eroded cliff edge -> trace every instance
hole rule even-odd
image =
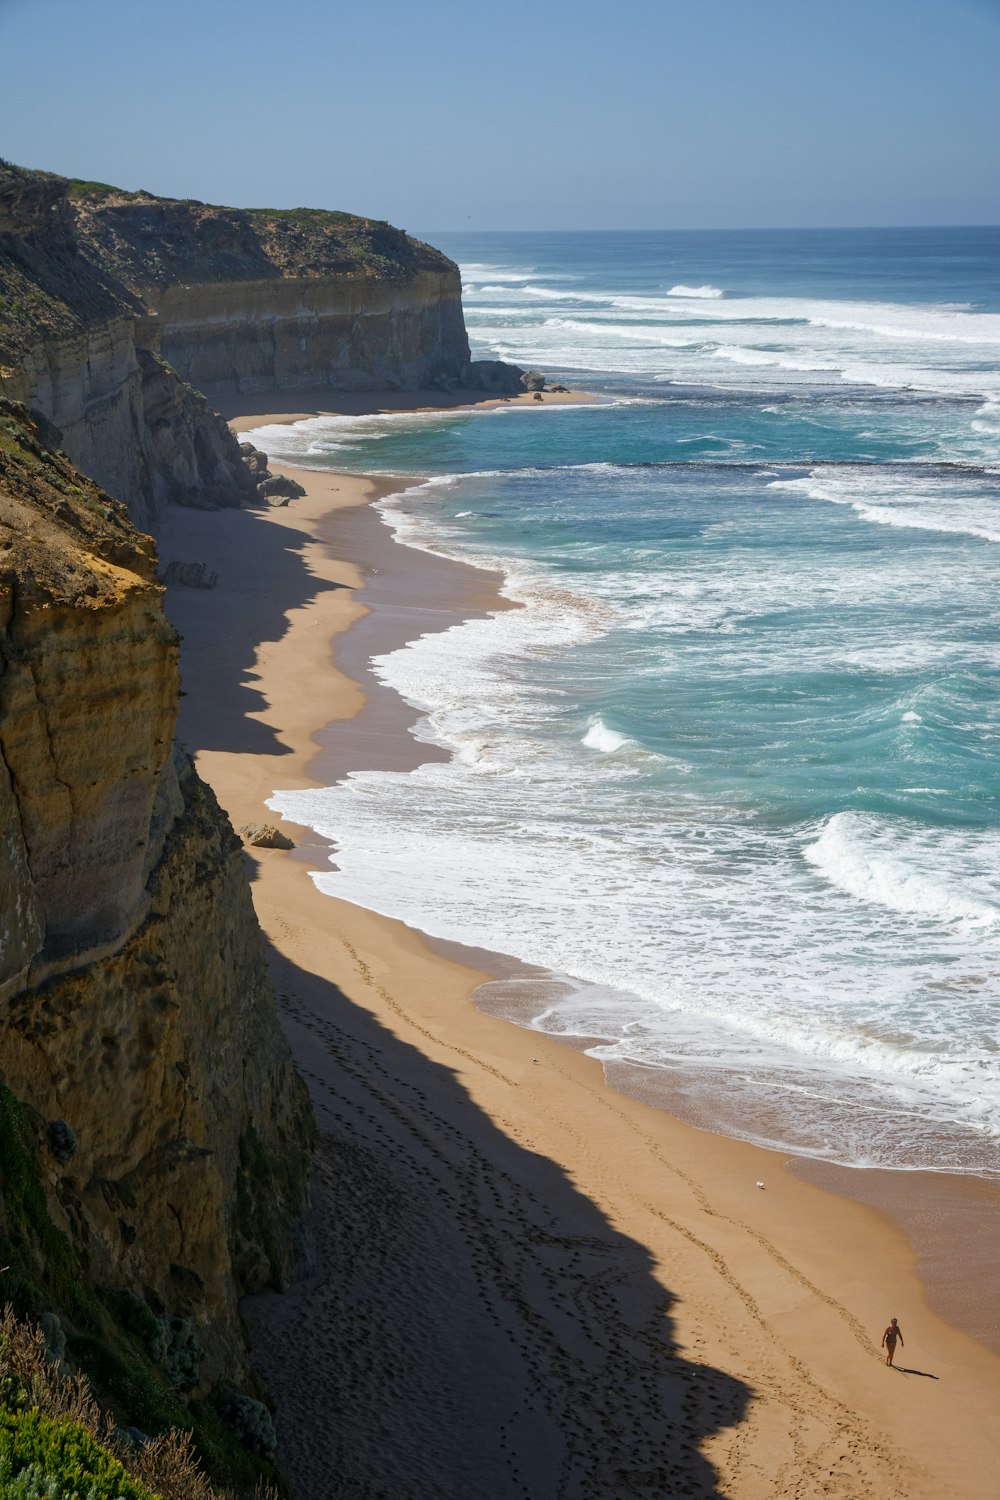
[[[469,354],[457,267],[441,253],[382,222],[321,210],[237,210],[80,183],[0,163],[0,392],[53,422],[69,457],[146,523],[168,504],[235,505],[251,497],[253,487],[231,434],[204,395],[300,389],[416,389],[456,385],[469,375]]]
[[[0,1081],[0,1266],[0,1296],[28,1314],[47,1314],[122,1418],[146,1427],[179,1420],[209,1434],[235,1389],[255,1390],[237,1299],[241,1292],[286,1281],[295,1255],[313,1132],[311,1110],[278,1023],[238,841],[211,793],[172,741],[179,693],[176,635],[164,617],[152,542],[136,531],[125,510],[51,447],[54,436],[10,403],[0,402]]]

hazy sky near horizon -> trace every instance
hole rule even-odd
[[[4,73],[0,155],[17,163],[169,195],[240,205],[336,207],[387,219],[415,232],[464,229],[749,227],[985,223],[1000,222],[1000,0],[573,0],[508,0],[501,5],[469,0],[286,0],[283,6],[256,0],[0,0],[0,52]]]

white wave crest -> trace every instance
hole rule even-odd
[[[767,488],[806,495],[811,498],[849,507],[864,520],[874,524],[976,538],[992,543],[1000,543],[1000,503],[978,484],[964,485],[953,477],[941,481],[932,476],[894,476],[883,470],[877,475],[868,472],[833,468],[814,470],[808,477],[773,480]]]
[[[632,743],[629,737],[609,728],[600,718],[595,718],[591,723],[582,739],[583,745],[606,754],[610,754]]]
[[[714,357],[749,366],[773,367],[791,371],[810,372],[839,372],[839,366],[821,358],[817,353],[807,350],[803,351],[804,357],[793,357],[773,351],[750,347],[721,344],[713,352]]]
[[[493,263],[464,262],[459,266],[463,281],[480,283],[487,280],[493,282],[521,282],[535,273],[535,267],[531,266],[523,267],[498,265]]]
[[[710,285],[690,286],[683,284],[677,284],[669,289],[665,295],[671,297],[701,299],[711,299],[720,298],[725,295],[724,290]]]
[[[907,915],[966,926],[985,927],[1000,923],[1000,906],[981,898],[974,889],[975,871],[969,871],[969,884],[948,884],[927,874],[933,838],[926,830],[900,831],[874,815],[846,812],[832,815],[817,840],[803,849],[804,857],[833,885],[857,900]],[[958,849],[953,867],[968,866],[973,862]],[[951,840],[958,844],[960,835]]]

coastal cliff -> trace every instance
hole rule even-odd
[[[172,504],[216,509],[289,493],[287,480],[268,476],[264,456],[238,442],[205,393],[327,388],[450,388],[471,376],[457,268],[442,255],[390,226],[338,213],[225,209],[76,182],[0,163],[0,1301],[43,1324],[53,1357],[86,1374],[116,1421],[148,1433],[191,1427],[201,1456],[225,1482],[248,1483],[275,1458],[275,1437],[250,1358],[238,1301],[245,1292],[284,1287],[310,1260],[304,1213],[316,1123],[279,1024],[238,838],[174,737],[180,691],[177,635],[163,614],[155,545],[143,532]]]
[[[163,612],[155,545],[144,533],[171,504],[210,509],[289,495],[289,480],[267,475],[265,456],[237,440],[212,405],[211,394],[326,388],[520,387],[520,372],[504,365],[470,366],[457,267],[442,255],[390,226],[337,213],[226,209],[84,184],[0,164],[0,1303],[42,1324],[51,1355],[85,1376],[122,1430],[192,1429],[201,1459],[228,1485],[275,1473],[276,1437],[251,1360],[238,1300],[247,1292],[285,1288],[310,1262],[306,1209],[316,1121],[279,1024],[239,839],[174,737],[180,691],[177,636]],[[188,562],[186,576],[207,577],[203,564]]]
[[[95,267],[110,269],[146,313],[136,329],[139,342],[162,356],[184,379],[209,392],[246,393],[320,386],[332,389],[418,389],[460,379],[469,360],[457,266],[439,252],[387,224],[340,213],[315,210],[238,210],[111,191],[76,188],[73,203],[82,252]]]
[[[231,434],[203,395],[301,389],[414,389],[459,384],[470,368],[458,270],[445,256],[387,224],[335,212],[230,209],[80,183],[0,163],[0,392],[53,422],[68,456],[147,525],[169,503],[236,506],[252,498],[255,486]]]
[[[238,841],[213,795],[172,741],[179,694],[176,634],[164,617],[153,543],[134,529],[127,511],[52,449],[54,435],[10,403],[0,402],[0,1078],[0,1266],[0,1296],[25,1314],[53,1319],[75,1360],[123,1419],[143,1426],[220,1424],[205,1402],[232,1400],[231,1387],[256,1388],[237,1302],[242,1292],[287,1282],[295,1255],[313,1132],[311,1111],[279,1026]]]

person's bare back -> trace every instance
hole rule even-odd
[[[893,1317],[884,1332],[882,1338],[882,1345],[886,1350],[886,1357],[885,1362],[889,1367],[893,1365],[894,1354],[897,1338],[901,1346],[906,1347],[897,1319]]]

